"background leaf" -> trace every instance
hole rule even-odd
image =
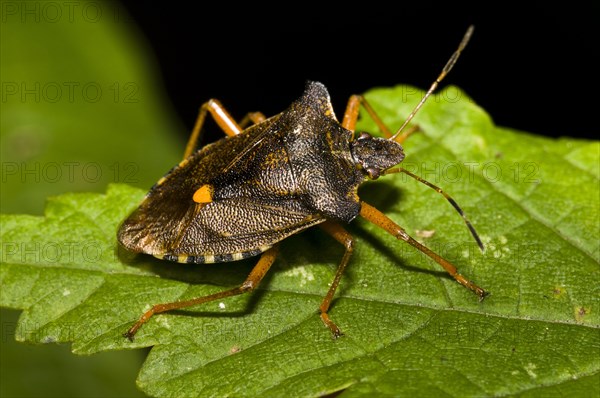
[[[37,3],[30,4],[5,1],[3,5],[3,20],[1,25],[2,113],[0,128],[2,171],[1,212],[6,213],[24,212],[41,214],[47,196],[72,191],[103,191],[109,182],[120,182],[148,188],[164,171],[162,165],[147,159],[161,158],[174,164],[181,155],[181,125],[172,115],[161,88],[157,87],[158,77],[134,26],[116,2],[85,1],[72,3],[56,2],[51,4]]]
[[[257,292],[174,313],[159,315],[142,328],[132,344],[120,336],[150,304],[203,295],[240,283],[256,261],[200,266],[185,266],[119,252],[114,237],[120,221],[137,206],[145,191],[121,185],[112,185],[105,194],[64,194],[49,201],[44,217],[5,215],[0,219],[2,230],[1,305],[24,310],[17,329],[17,340],[35,342],[72,342],[75,354],[153,346],[139,376],[138,385],[148,394],[162,396],[325,394],[343,390],[345,395],[447,395],[452,396],[530,394],[598,395],[600,359],[598,295],[599,143],[580,140],[552,140],[495,127],[488,116],[458,89],[452,87],[438,94],[414,120],[423,129],[406,143],[405,167],[441,186],[461,204],[485,241],[487,249],[482,255],[459,218],[440,195],[399,174],[363,185],[360,196],[386,213],[416,237],[421,230],[435,231],[432,237],[419,239],[458,266],[462,272],[492,293],[483,303],[440,271],[438,267],[422,255],[360,219],[348,227],[357,239],[355,254],[329,314],[347,335],[333,342],[316,311],[342,255],[342,248],[317,229],[289,238],[282,246],[281,255]],[[394,88],[373,90],[367,97],[389,125],[397,127],[423,93],[405,85]],[[359,129],[375,131],[374,125],[364,122]]]
[[[90,1],[62,2],[18,2],[1,0],[2,20],[0,27],[0,71],[2,87],[0,127],[0,155],[2,162],[2,187],[0,191],[0,212],[42,214],[47,196],[67,192],[104,192],[109,182],[120,182],[146,188],[152,185],[168,166],[180,158],[184,128],[174,114],[161,86],[151,58],[134,25],[116,2]],[[73,396],[141,396],[132,381],[145,355],[142,351],[120,351],[89,357],[74,357],[67,346],[29,347],[14,341],[18,312],[1,309],[2,338],[0,357],[0,395],[4,397]]]

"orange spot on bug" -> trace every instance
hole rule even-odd
[[[193,201],[197,203],[204,204],[212,202],[212,198],[214,190],[212,186],[207,184],[202,186],[194,193],[193,197]]]

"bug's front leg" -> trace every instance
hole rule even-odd
[[[359,113],[360,106],[362,105],[376,124],[387,138],[392,136],[391,132],[364,97],[361,95],[351,95],[348,101],[342,122],[342,126],[347,129],[354,132]]]
[[[352,255],[354,243],[353,237],[343,228],[338,224],[331,221],[327,221],[320,225],[320,227],[345,247],[345,252],[336,272],[334,279],[327,293],[320,306],[321,318],[324,323],[331,331],[334,339],[342,336],[343,334],[336,324],[329,318],[328,312],[330,305],[345,269]]]
[[[460,274],[455,266],[439,255],[417,241],[407,234],[403,228],[398,225],[374,207],[361,200],[361,208],[360,215],[364,218],[387,231],[398,239],[402,239],[431,258],[444,268],[456,281],[473,292],[478,296],[480,301],[483,300],[488,293],[480,287]]]
[[[381,119],[363,95],[353,95],[349,98],[341,125],[347,129],[354,132],[359,113],[359,109],[361,105],[363,106],[369,115],[377,125],[386,138],[391,138],[393,134]],[[410,136],[410,135],[419,130],[419,127],[415,125],[409,128],[393,140],[401,144]]]

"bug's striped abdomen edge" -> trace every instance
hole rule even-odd
[[[153,254],[154,257],[164,260],[189,264],[206,264],[228,262],[243,260],[256,256],[268,250],[272,246],[263,246],[256,249],[240,252],[226,254],[210,255],[212,254],[202,255],[190,255],[166,253],[161,253]]]

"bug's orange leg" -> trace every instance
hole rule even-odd
[[[364,218],[387,231],[395,237],[403,240],[419,250],[431,258],[444,268],[457,282],[474,292],[479,298],[481,302],[487,294],[487,292],[460,274],[458,272],[456,267],[439,255],[417,241],[407,234],[403,228],[399,226],[386,216],[374,207],[361,200],[361,208],[360,215]]]
[[[411,135],[416,132],[420,130],[420,127],[417,125],[413,125],[402,131],[400,135],[399,135],[393,140],[401,144],[403,144],[406,139]]]
[[[383,133],[386,138],[390,138],[393,134],[377,114],[363,95],[353,95],[349,98],[342,122],[342,126],[347,129],[354,132],[356,123],[358,118],[360,105],[364,107],[367,112]],[[419,130],[419,126],[412,126],[396,138],[395,141],[401,144],[413,133]]]
[[[196,147],[200,136],[200,132],[205,121],[207,113],[211,115],[219,127],[229,136],[233,136],[238,134],[243,130],[221,104],[218,100],[211,99],[200,107],[199,113],[194,127],[184,153],[184,159],[192,154]]]
[[[239,127],[243,128],[251,124],[258,124],[266,120],[266,116],[263,113],[259,112],[248,112],[244,117],[239,123]]]
[[[153,315],[177,309],[185,308],[209,302],[216,300],[249,292],[255,289],[266,274],[276,258],[277,252],[277,245],[262,254],[259,260],[246,279],[241,285],[235,288],[209,295],[188,300],[154,305],[151,309],[144,313],[140,318],[123,336],[132,341],[139,328],[150,319]]]
[[[329,318],[328,313],[329,308],[344,271],[352,255],[354,243],[353,238],[349,233],[338,224],[331,221],[326,221],[319,226],[345,247],[345,252],[336,272],[334,279],[327,293],[320,306],[320,316],[325,325],[331,330],[334,339],[343,335],[343,334],[334,322]]]
[[[342,122],[343,127],[351,131],[355,131],[355,126],[358,118],[360,105],[363,106],[370,116],[387,138],[391,137],[393,135],[391,132],[364,97],[361,95],[353,95],[349,98]]]

